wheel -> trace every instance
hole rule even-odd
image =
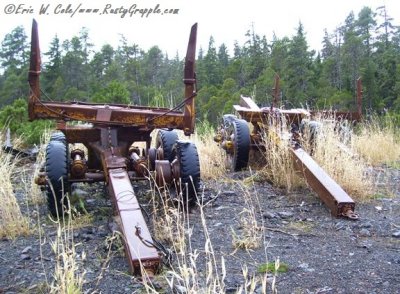
[[[249,159],[250,141],[250,131],[248,125],[246,121],[232,116],[224,116],[225,140],[231,141],[231,146],[228,146],[226,150],[227,152],[227,167],[233,171],[239,171],[243,169],[247,168],[248,163]]]
[[[200,165],[199,158],[196,146],[192,143],[178,140],[173,148],[173,154],[179,165],[179,170],[180,176],[179,183],[176,184],[183,198],[183,202],[188,204],[190,207],[196,203],[197,193],[199,189],[200,183]]]
[[[163,159],[167,160],[171,163],[174,158],[174,155],[172,151],[175,143],[178,139],[178,137],[177,133],[173,130],[159,130],[157,135],[156,142],[156,148],[162,147],[163,151],[164,157]]]
[[[57,141],[61,142],[66,143],[66,139],[65,134],[59,131],[58,131],[51,134],[50,141]]]
[[[228,127],[234,120],[238,119],[237,116],[230,114],[225,114],[227,115],[223,115],[223,125],[224,127]]]
[[[310,155],[313,155],[317,145],[317,140],[319,135],[320,135],[322,128],[322,123],[317,121],[309,121],[303,120],[300,125],[300,131],[305,139],[307,140],[306,142],[307,146],[306,147],[310,148]]]
[[[50,141],[46,149],[46,170],[48,181],[46,187],[46,191],[48,207],[50,212],[54,217],[61,216],[63,212],[68,210],[69,206],[67,199],[65,195],[69,190],[69,185],[67,179],[68,175],[67,162],[68,162],[67,155],[67,148],[65,143],[60,141],[52,140],[54,141]]]

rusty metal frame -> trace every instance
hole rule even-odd
[[[41,70],[41,64],[37,21],[33,20],[32,29],[31,54],[30,66],[28,79],[30,87],[30,95],[28,104],[29,119],[53,119],[67,121],[85,121],[90,123],[121,126],[136,126],[143,130],[150,131],[156,128],[171,128],[183,130],[186,135],[193,134],[195,115],[194,98],[196,95],[196,78],[194,70],[197,29],[197,23],[192,26],[186,55],[184,73],[185,97],[183,101],[173,109],[163,108],[155,108],[140,106],[132,106],[117,104],[102,104],[75,102],[45,102],[40,100],[41,95],[39,83],[39,78]],[[182,107],[184,108],[184,112],[176,110]]]
[[[73,102],[49,102],[41,101],[40,77],[41,64],[37,21],[33,20],[32,27],[30,65],[28,76],[29,90],[28,111],[30,120],[43,119],[52,119],[58,121],[57,128],[65,134],[67,144],[80,143],[84,144],[88,151],[88,161],[84,160],[84,154],[79,150],[72,153],[72,167],[68,182],[89,182],[105,181],[109,194],[113,200],[114,206],[125,241],[126,254],[132,273],[139,275],[144,274],[151,276],[159,269],[161,262],[160,253],[155,246],[131,184],[131,180],[147,179],[147,173],[154,169],[154,163],[149,163],[149,154],[156,154],[150,147],[152,131],[159,128],[177,129],[182,130],[188,136],[194,133],[195,121],[195,108],[194,104],[196,93],[195,59],[197,34],[197,23],[192,26],[188,44],[183,76],[184,90],[184,98],[181,103],[172,109],[116,104],[104,104]],[[140,156],[130,149],[131,145],[137,142],[146,142],[146,155]],[[42,172],[37,180],[37,184],[45,184],[46,173]],[[91,123],[91,125],[69,125],[69,121],[80,121]]]

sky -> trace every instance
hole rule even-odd
[[[244,45],[246,31],[254,29],[255,33],[261,36],[265,35],[270,42],[275,34],[278,38],[295,36],[300,21],[303,25],[310,50],[320,51],[325,28],[330,33],[344,22],[352,10],[356,16],[365,5],[374,11],[379,6],[386,5],[387,10],[395,25],[400,25],[400,0],[394,0],[267,0],[249,0],[245,1],[221,0],[157,0],[112,0],[85,1],[81,0],[48,0],[22,1],[0,0],[0,41],[17,26],[23,26],[29,38],[33,18],[37,20],[39,27],[39,35],[42,52],[47,51],[51,40],[57,35],[61,41],[77,36],[83,27],[88,28],[90,40],[98,51],[105,43],[117,48],[122,35],[128,40],[128,44],[136,44],[145,51],[155,44],[172,59],[178,52],[181,59],[185,53],[191,26],[198,22],[198,36],[197,47],[207,51],[210,35],[214,38],[217,47],[223,43],[227,46],[231,55],[234,42]]]

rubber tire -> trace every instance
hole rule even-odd
[[[197,195],[200,185],[200,163],[197,148],[194,143],[185,141],[178,140],[174,146],[173,150],[174,156],[179,162],[180,170],[180,181],[179,185],[177,185],[182,193],[183,199],[182,199],[184,204],[188,204],[189,207],[194,205],[196,203]]]
[[[156,148],[162,147],[164,154],[164,160],[168,160],[170,163],[174,159],[174,155],[173,150],[174,145],[178,139],[178,134],[173,130],[166,130],[162,129],[158,131],[156,141]]]
[[[237,116],[230,114],[225,114],[227,115],[223,115],[223,127],[229,127],[229,126],[234,120],[238,119]]]
[[[66,139],[65,134],[60,131],[59,131],[52,133],[50,137],[50,141],[57,141],[61,142],[66,143]]]
[[[60,141],[53,140],[48,143],[46,150],[46,170],[48,182],[46,186],[46,192],[48,208],[52,216],[57,217],[61,217],[64,212],[68,211],[69,205],[67,197],[64,197],[69,190],[69,186],[67,178],[68,176],[67,161],[67,148],[65,143]],[[54,189],[54,195],[52,194]]]
[[[234,150],[233,154],[227,154],[231,160],[231,165],[230,167],[232,171],[239,171],[247,168],[249,159],[250,143],[250,131],[246,120],[235,118],[229,122],[229,129],[227,133],[234,134]]]

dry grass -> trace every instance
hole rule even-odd
[[[287,135],[289,131],[287,130],[285,122],[282,127],[278,124],[274,124],[270,126],[268,132],[264,132],[262,135],[263,141],[265,148],[264,156],[265,166],[260,171],[261,178],[271,182],[274,186],[284,188],[288,193],[294,190],[305,186],[304,180],[298,176],[293,167],[292,160],[292,156],[289,150],[290,142],[290,137]]]
[[[155,187],[152,189],[154,206],[153,221],[154,237],[164,244],[167,244],[173,254],[173,262],[164,275],[169,287],[178,293],[225,293],[225,279],[228,273],[223,255],[219,255],[214,249],[213,238],[210,234],[205,215],[205,205],[198,203],[195,222],[201,225],[202,237],[196,235],[196,240],[204,239],[204,245],[192,246],[193,228],[192,219],[187,209],[177,206],[172,206],[170,202],[165,200],[164,192]],[[259,207],[258,198],[253,196],[246,183],[236,182],[243,191],[243,210],[241,214],[239,226],[243,234],[234,233],[232,237],[234,250],[258,248],[262,245],[264,234],[262,227],[257,220],[256,211]],[[261,284],[267,290],[267,275],[262,276],[258,275],[250,276],[245,264],[243,270],[244,284],[239,288],[237,293],[252,293]],[[148,293],[153,293],[151,287],[146,289]]]
[[[247,250],[259,248],[263,244],[264,230],[264,226],[262,222],[263,218],[261,218],[261,225],[257,216],[257,212],[261,212],[261,209],[256,189],[250,189],[255,185],[252,182],[249,190],[246,183],[237,182],[237,186],[242,192],[241,194],[243,198],[244,203],[244,207],[240,214],[239,224],[240,228],[240,233],[237,233],[232,227],[232,244],[235,249],[243,249]]]
[[[155,233],[155,237],[168,244],[173,253],[174,261],[170,269],[166,271],[165,278],[170,288],[176,291],[186,293],[224,293],[224,281],[226,273],[224,258],[220,259],[216,257],[208,230],[203,205],[199,205],[201,223],[205,240],[204,248],[200,251],[192,247],[191,241],[193,230],[189,215],[188,210],[178,206],[173,206],[169,203],[165,201],[159,203],[159,199],[164,199],[164,195],[159,196],[156,191],[154,202],[161,204],[154,215]],[[199,265],[200,259],[202,264],[205,263],[207,267],[202,271],[199,270]]]
[[[258,275],[250,274],[246,265],[243,265],[242,270],[242,274],[245,280],[244,281],[243,285],[240,286],[236,292],[238,294],[244,293],[245,294],[249,294],[256,293],[256,289],[261,285],[261,289],[258,289],[257,293],[261,293],[263,294],[270,293],[266,290],[268,289],[267,284],[268,286],[268,278],[271,276],[267,273],[262,274],[264,275]],[[277,293],[277,290],[275,286],[276,281],[276,277],[274,276],[272,280],[271,291],[271,293]],[[258,292],[261,290],[263,292]]]
[[[210,130],[206,133],[201,135],[196,133],[193,140],[197,147],[198,152],[200,161],[200,165],[201,173],[203,179],[215,179],[222,178],[226,173],[225,166],[226,156],[219,146],[215,143],[214,139],[215,132],[212,130]]]
[[[302,146],[308,153],[312,153],[314,159],[345,191],[359,200],[368,198],[373,192],[373,186],[372,179],[367,177],[366,173],[368,165],[363,159],[356,155],[357,154],[352,148],[350,138],[350,133],[343,134],[332,120],[316,120],[321,126],[317,132],[315,140],[311,143],[309,131],[304,133],[302,140]],[[273,185],[282,188],[289,192],[305,186],[306,182],[294,169],[292,163],[292,155],[289,150],[291,144],[289,133],[284,122],[282,126],[278,124],[270,126],[268,130],[263,136],[264,144],[266,149],[265,156],[266,165],[260,172],[261,176],[274,184]]]
[[[12,182],[13,175],[17,173],[16,166],[18,160],[11,155],[6,153],[1,148],[0,153],[0,200],[0,237],[13,239],[14,238],[21,235],[26,235],[30,233],[29,219],[22,214],[20,207],[15,194]],[[3,146],[3,142],[0,138],[0,146]]]
[[[400,138],[399,131],[391,121],[387,120],[382,123],[379,119],[373,118],[372,120],[361,125],[359,132],[354,136],[353,143],[354,148],[361,156],[367,160],[369,164],[376,166],[384,164],[389,165],[395,164],[395,163],[400,161]]]
[[[38,175],[40,171],[42,164],[44,164],[46,156],[46,147],[48,142],[50,138],[50,130],[45,130],[41,137],[41,142],[38,148],[38,152],[34,166],[33,175],[30,180],[26,185],[27,189],[26,188],[28,198],[31,204],[43,204],[46,200],[43,194],[39,185],[35,184],[35,179]]]
[[[55,263],[54,279],[50,287],[50,293],[60,293],[77,294],[82,293],[85,272],[80,269],[84,268],[82,264],[86,258],[85,251],[78,255],[76,249],[79,244],[74,243],[74,227],[70,217],[61,219],[56,222],[57,226],[57,234],[55,240],[49,242],[55,255],[56,265]]]
[[[373,184],[372,179],[367,176],[366,173],[368,165],[363,159],[359,157],[355,151],[350,146],[344,143],[351,143],[343,141],[343,135],[339,130],[337,125],[328,120],[329,121],[321,121],[322,127],[320,131],[318,132],[316,140],[316,145],[313,156],[314,158],[325,171],[350,195],[355,199],[360,200],[366,199],[373,194]]]

